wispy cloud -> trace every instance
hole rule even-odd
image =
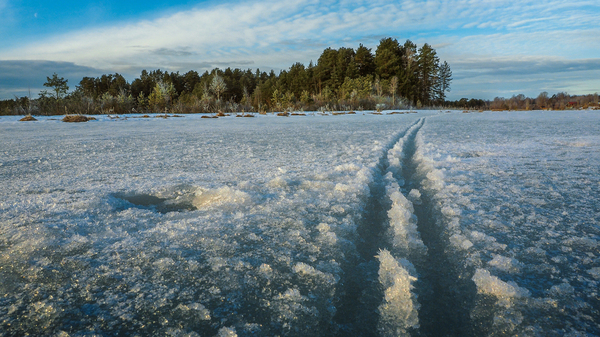
[[[498,58],[480,59],[466,59],[454,62],[454,70],[460,74],[454,78],[460,79],[491,75],[496,76],[519,75],[525,76],[583,71],[600,72],[600,58],[574,60],[543,57],[496,57]]]
[[[546,91],[551,93],[562,92],[585,94],[600,92],[600,58],[575,60],[552,57],[533,57],[503,56],[505,57],[465,59],[453,62],[454,86],[452,93],[452,98],[457,99],[461,97],[473,97],[472,92],[479,92],[479,97],[490,99],[497,96],[509,97],[513,95],[522,93],[531,97],[536,96],[539,92]]]
[[[325,47],[356,47],[359,42],[374,48],[380,38],[390,36],[403,40],[410,39],[418,43],[427,42],[439,48],[438,53],[441,58],[449,61],[457,78],[467,78],[463,70],[474,69],[484,61],[500,57],[553,57],[567,60],[592,59],[600,55],[600,28],[597,23],[600,6],[595,0],[576,0],[567,3],[555,0],[526,0],[517,2],[510,0],[430,0],[426,1],[414,0],[391,1],[387,0],[329,1],[306,0],[231,2],[203,5],[150,20],[142,20],[84,28],[80,30],[61,34],[45,40],[38,40],[16,48],[0,50],[0,60],[42,60],[69,62],[94,69],[111,69],[110,72],[130,72],[134,69],[157,68],[186,72],[193,65],[195,70],[204,70],[218,65],[249,66],[264,68],[286,68],[295,62],[315,61]],[[465,62],[473,62],[474,67],[469,67]],[[8,2],[0,0],[0,7]],[[500,76],[511,76],[508,72]]]
[[[510,35],[500,30],[520,27],[537,23],[550,24],[560,18],[556,12],[548,13],[547,5],[559,5],[559,2],[522,1],[518,5],[511,1],[497,1],[487,0],[476,2],[464,0],[446,1],[401,1],[397,3],[386,1],[358,2],[350,5],[345,1],[330,1],[326,3],[309,0],[297,0],[288,2],[273,1],[219,5],[177,13],[151,21],[140,21],[113,27],[94,28],[58,36],[46,42],[38,41],[20,49],[7,51],[5,59],[38,59],[63,60],[86,63],[99,66],[134,58],[157,62],[160,56],[170,56],[206,58],[236,56],[240,54],[268,54],[273,52],[273,46],[297,47],[300,43],[291,45],[290,41],[304,41],[308,38],[315,42],[305,46],[312,49],[340,41],[347,37],[358,38],[365,35],[374,34],[412,38],[419,37],[414,32],[420,30],[450,30],[455,20],[468,21],[462,27],[478,26],[482,30],[493,28],[497,34]],[[134,46],[143,45],[156,52],[148,53]],[[588,18],[579,12],[580,21]],[[464,11],[469,12],[468,17],[462,17]],[[540,26],[537,31],[548,32]],[[571,8],[579,6],[575,3],[570,3]],[[494,8],[493,15],[489,13],[489,8]],[[578,5],[589,4],[585,1]],[[564,22],[560,25],[564,31]],[[459,35],[465,32],[454,32]]]
[[[153,53],[157,55],[166,56],[173,56],[177,57],[184,56],[191,56],[195,54],[194,52],[190,52],[189,49],[191,48],[184,48],[172,49],[166,48],[162,47],[164,48],[159,48],[151,51],[151,53]]]

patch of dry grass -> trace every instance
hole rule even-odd
[[[64,122],[72,123],[87,122],[92,120],[96,120],[97,119],[93,117],[89,117],[81,115],[67,115],[61,120]]]

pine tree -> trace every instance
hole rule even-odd
[[[408,39],[403,46],[402,69],[399,78],[399,89],[400,95],[407,99],[415,105],[418,98],[418,94],[417,90],[418,86],[418,76],[417,53],[417,45]]]
[[[325,87],[334,87],[335,79],[333,76],[337,63],[338,54],[337,50],[330,48],[326,48],[323,52],[319,58],[315,71],[315,76],[318,84],[318,93],[322,93]]]
[[[438,80],[439,60],[434,49],[426,43],[419,49],[419,53],[417,58],[418,70],[419,92],[418,98],[423,105],[428,105],[437,99],[435,89]]]
[[[444,102],[446,97],[445,92],[450,90],[450,83],[452,79],[452,72],[448,63],[445,60],[439,68],[438,82],[437,89],[438,93],[437,94],[441,104]]]
[[[372,53],[370,48],[367,48],[361,44],[360,44],[355,53],[354,60],[357,70],[359,76],[365,76],[374,74],[375,68],[374,57]]]
[[[374,62],[376,69],[376,74],[383,80],[387,80],[399,74],[401,69],[402,63],[401,65],[402,48],[396,39],[386,38],[380,41],[375,53]]]
[[[67,84],[68,81],[61,77],[59,78],[55,72],[52,77],[53,78],[47,77],[47,82],[43,84],[45,87],[49,87],[53,88],[55,95],[57,114],[60,114],[60,110],[59,105],[60,101],[64,95],[68,92],[69,88]]]

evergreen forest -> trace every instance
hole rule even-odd
[[[247,69],[214,69],[201,74],[194,70],[183,73],[158,70],[144,71],[130,83],[120,73],[108,74],[97,77],[84,77],[70,93],[68,81],[55,73],[43,85],[49,89],[40,92],[38,98],[22,97],[0,102],[0,114],[113,114],[161,112],[178,113],[244,112],[342,110],[375,110],[443,105],[452,79],[452,73],[448,63],[440,61],[435,50],[428,43],[419,48],[409,39],[403,45],[393,38],[383,38],[374,51],[361,44],[355,49],[343,47],[338,49],[328,48],[323,51],[315,65],[312,61],[307,65],[297,63],[278,73]]]
[[[97,77],[84,77],[71,92],[67,80],[54,73],[43,85],[49,89],[39,92],[37,99],[29,96],[0,101],[0,115],[124,114],[131,113],[176,113],[261,112],[298,111],[333,111],[438,108],[450,108],[470,110],[522,110],[551,109],[555,110],[599,108],[598,95],[570,95],[563,92],[551,95],[544,91],[532,99],[521,94],[508,98],[496,97],[493,101],[474,98],[446,101],[446,93],[450,91],[452,72],[448,63],[440,60],[434,48],[426,44],[419,48],[410,39],[401,45],[395,38],[382,38],[374,51],[361,44],[356,48],[325,49],[315,64],[311,61],[307,66],[298,62],[281,72],[246,69],[216,68],[201,74],[194,70],[184,73],[155,70],[142,70],[140,76],[129,83],[121,73],[107,74]]]

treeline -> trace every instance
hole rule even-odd
[[[55,74],[44,85],[52,90],[41,92],[35,101],[25,97],[1,102],[0,110],[4,113],[33,114],[50,114],[83,113],[87,114],[149,112],[195,113],[223,111],[244,111],[320,110],[367,110],[431,106],[443,104],[452,79],[452,72],[447,62],[440,62],[435,50],[428,43],[419,48],[408,39],[403,45],[393,38],[383,38],[374,52],[361,44],[356,48],[325,49],[315,65],[312,60],[308,66],[298,62],[280,73],[235,69],[215,69],[200,74],[193,70],[183,73],[157,70],[149,71],[143,70],[140,76],[130,83],[119,73],[83,78],[72,93],[68,93],[67,80]]]
[[[514,95],[510,98],[497,97],[493,100],[469,99],[465,98],[455,101],[446,102],[446,106],[450,108],[463,109],[505,110],[556,110],[585,109],[592,108],[597,109],[600,107],[598,93],[586,95],[572,95],[562,92],[549,96],[548,92],[543,92],[533,99],[522,94]]]

